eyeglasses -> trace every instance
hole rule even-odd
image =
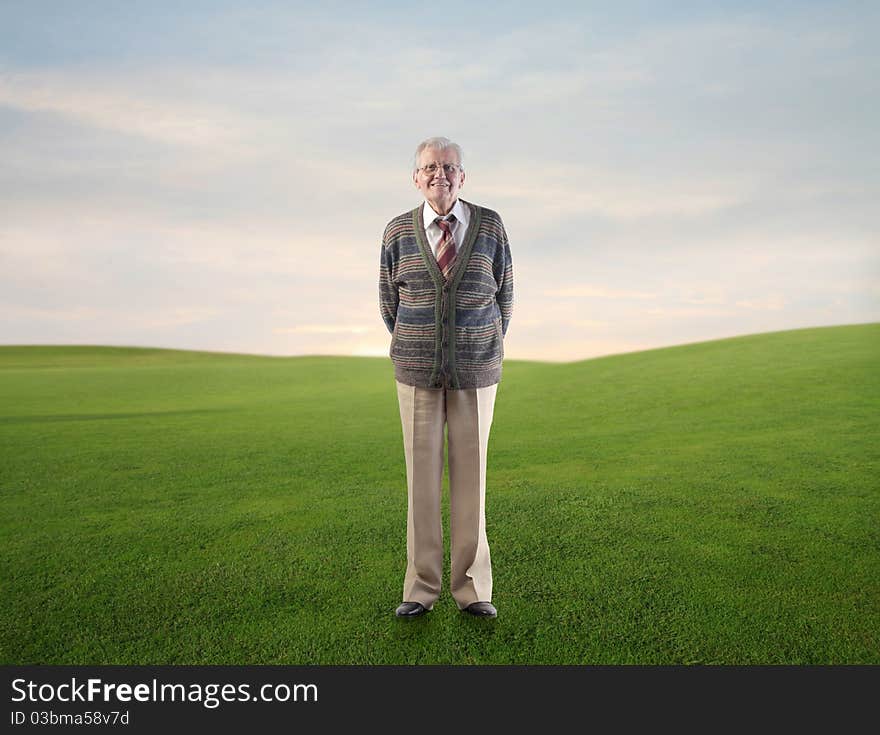
[[[424,172],[429,175],[433,175],[437,173],[442,166],[445,175],[450,176],[462,168],[456,164],[446,163],[442,164],[434,163],[430,163],[417,169]]]

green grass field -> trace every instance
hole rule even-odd
[[[880,664],[880,323],[762,334],[562,364],[508,361],[499,391],[490,446],[487,510],[499,618],[480,621],[457,611],[446,587],[433,613],[411,622],[395,619],[405,568],[406,486],[401,432],[390,361],[377,358],[280,358],[149,349],[92,347],[0,347],[0,492],[2,496],[2,598],[0,650],[4,664]]]

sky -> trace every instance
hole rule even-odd
[[[782,329],[880,321],[880,49],[880,6],[872,2],[793,2],[445,3],[432,6],[398,2],[57,2],[0,0],[0,344],[128,345],[279,355],[387,355],[390,339],[378,311],[378,271],[382,232],[389,219],[421,203],[411,178],[413,149],[425,137],[446,136],[462,145],[467,178],[460,196],[499,212],[509,235],[515,276],[515,307],[505,344],[507,358],[563,361]]]

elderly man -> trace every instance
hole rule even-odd
[[[412,180],[425,199],[421,205],[392,219],[384,231],[381,254],[379,291],[381,316],[392,335],[390,353],[394,368],[403,434],[408,484],[407,561],[402,602],[395,615],[412,618],[431,610],[440,593],[443,565],[441,486],[444,464],[444,425],[448,434],[450,510],[451,592],[458,609],[483,618],[498,615],[492,603],[492,571],[485,522],[485,488],[487,447],[497,387],[501,378],[503,346],[513,307],[513,272],[509,245],[503,222],[496,212],[458,198],[465,179],[460,146],[445,138],[428,138],[416,148]]]

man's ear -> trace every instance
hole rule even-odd
[[[418,188],[418,181],[417,179],[418,175],[418,171],[414,171],[412,177],[413,183],[416,188]]]

